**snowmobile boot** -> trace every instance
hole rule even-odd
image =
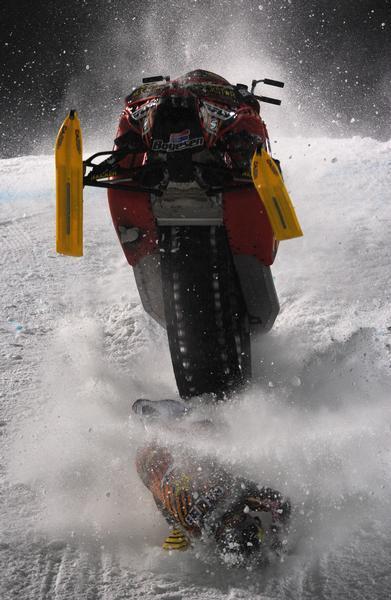
[[[179,550],[184,551],[190,547],[190,542],[186,535],[181,531],[177,529],[173,529],[169,536],[165,540],[163,544],[163,549],[168,551],[175,550]]]
[[[169,399],[165,399],[154,401],[141,398],[136,400],[132,406],[133,412],[144,422],[154,422],[158,421],[165,422],[175,420],[179,420],[187,414],[189,413],[189,408],[179,401]]]

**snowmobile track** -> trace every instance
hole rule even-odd
[[[161,228],[162,268],[163,291],[168,336],[175,375],[181,398],[187,398],[207,393],[214,393],[218,397],[233,390],[246,381],[250,374],[250,345],[246,311],[229,249],[224,227],[171,227]]]

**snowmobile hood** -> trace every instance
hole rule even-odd
[[[145,83],[131,92],[126,98],[126,102],[130,102],[144,100],[148,98],[175,95],[188,95],[216,97],[217,100],[238,104],[243,101],[243,97],[239,95],[235,87],[224,78],[217,74],[204,70],[198,69],[189,72],[179,77],[172,81],[161,81]]]
[[[174,80],[176,82],[180,84],[191,83],[211,83],[223,85],[231,85],[226,79],[219,75],[212,72],[200,69],[195,69],[197,70],[190,71]]]

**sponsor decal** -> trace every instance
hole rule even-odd
[[[214,133],[218,127],[218,120],[214,118],[212,119],[211,119],[209,127]]]
[[[197,95],[206,96],[217,96],[232,101],[237,101],[238,97],[237,93],[237,89],[232,86],[209,83],[198,83],[189,81],[189,83],[182,83],[176,84],[172,82],[159,85],[153,84],[145,84],[133,90],[127,98],[127,102],[131,102],[152,96],[158,96],[162,93],[167,90],[176,88],[180,90],[182,89],[186,89]]]
[[[210,95],[215,95],[235,100],[237,96],[236,95],[236,91],[234,88],[226,86],[209,84],[204,84],[190,83],[189,85],[183,87],[188,87],[195,92],[201,93],[207,96]]]
[[[135,110],[131,113],[133,119],[138,121],[139,120],[146,116],[149,110],[150,109],[158,104],[158,99],[154,99],[144,104],[139,108]]]
[[[206,111],[204,107],[202,107],[201,112],[202,119],[205,130],[209,133],[213,135],[216,135],[222,122],[222,121],[218,119],[213,117]]]
[[[145,98],[152,95],[158,95],[170,85],[168,84],[159,85],[153,84],[146,84],[134,89],[128,97],[128,101],[132,102],[137,99],[144,97]]]
[[[156,151],[165,152],[173,152],[196,148],[204,145],[204,137],[190,138],[189,139],[190,131],[188,135],[182,132],[178,134],[171,134],[168,142],[164,142],[163,140],[159,139],[155,139],[152,144],[152,150]]]
[[[222,120],[227,120],[231,118],[235,115],[235,111],[229,110],[224,109],[218,106],[211,104],[207,102],[203,101],[203,105],[211,116]]]
[[[111,169],[107,169],[107,170],[100,172],[99,172],[95,174],[92,172],[87,176],[89,180],[94,181],[101,179],[104,179],[116,176],[119,174],[117,170]]]
[[[171,143],[178,144],[189,141],[190,135],[190,131],[191,130],[187,129],[183,131],[176,133],[171,133],[170,135],[169,142]]]

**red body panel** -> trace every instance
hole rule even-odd
[[[138,242],[130,244],[126,243],[122,243],[122,247],[128,262],[131,266],[135,266],[141,257],[145,256],[152,253],[157,250],[158,238],[158,233],[154,217],[152,212],[148,193],[134,192],[130,193],[126,191],[118,190],[108,190],[108,197],[111,214],[120,242],[121,239],[119,227],[130,228],[135,227],[140,230],[140,237]]]
[[[268,217],[257,192],[255,189],[242,189],[237,191],[227,192],[224,195],[224,221],[232,253],[238,255],[249,255],[254,256],[266,266],[273,264],[279,242],[275,240],[273,233]]]

